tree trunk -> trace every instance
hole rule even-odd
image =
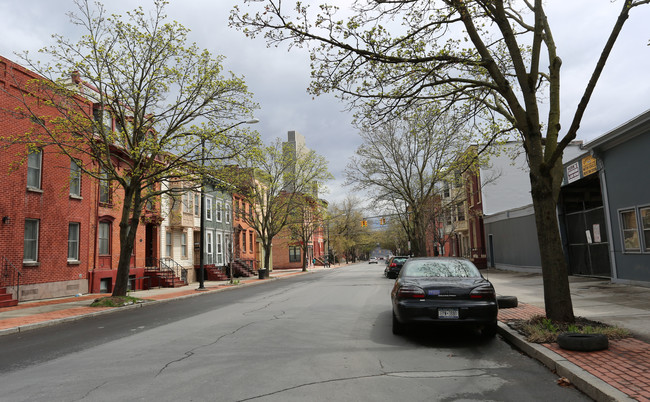
[[[141,210],[140,195],[140,185],[135,183],[123,190],[125,192],[122,209],[122,214],[120,222],[120,253],[115,284],[113,291],[112,296],[127,296],[131,257],[133,252]]]
[[[426,226],[421,225],[421,218],[419,214],[415,213],[413,215],[413,220],[411,228],[412,232],[409,237],[410,244],[410,252],[412,256],[417,257],[422,257],[426,256],[426,239],[425,230]]]
[[[127,294],[130,269],[131,257],[133,252],[135,237],[135,233],[137,232],[138,222],[134,224],[129,224],[123,225],[120,222],[120,253],[115,284],[113,291],[112,296],[126,296]]]
[[[546,317],[554,321],[569,322],[575,322],[568,278],[568,267],[565,257],[560,236],[557,214],[557,196],[561,182],[561,170],[555,169],[554,174],[543,174],[531,166],[530,174],[531,182],[531,189],[533,201],[542,268],[544,287],[544,297]]]
[[[269,269],[270,272],[270,268],[271,248],[271,241],[267,241],[269,242],[262,242],[262,244],[264,251],[264,266],[261,268]]]

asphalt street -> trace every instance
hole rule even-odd
[[[0,353],[3,357],[0,369],[0,400],[15,401],[123,400],[264,401],[426,400],[571,401],[590,400],[577,390],[558,386],[556,376],[538,362],[520,353],[500,338],[484,340],[469,331],[422,331],[399,337],[392,335],[389,291],[393,282],[383,277],[383,265],[358,264],[341,269],[288,278],[280,281],[109,314],[5,336],[0,344]]]

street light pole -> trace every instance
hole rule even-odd
[[[205,183],[203,170],[204,166],[205,148],[205,138],[202,136],[201,143],[201,177],[200,200],[201,204],[200,209],[200,234],[199,251],[200,255],[199,260],[199,286],[197,290],[205,290],[204,281],[204,251],[205,241],[204,230],[205,208]]]
[[[204,173],[205,157],[205,137],[202,136],[201,141],[201,188],[200,193],[201,197],[200,220],[200,234],[199,251],[200,255],[199,260],[199,286],[196,290],[205,290],[204,282],[205,270],[205,251],[205,222],[205,177]],[[248,120],[239,122],[228,127],[214,134],[220,134],[237,126],[243,124],[255,124],[259,122],[259,120],[255,118]]]

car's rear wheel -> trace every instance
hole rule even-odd
[[[401,323],[396,317],[394,313],[393,312],[392,319],[392,331],[394,335],[403,335],[405,332],[405,324]]]

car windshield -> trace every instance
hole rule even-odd
[[[443,260],[438,259],[434,260],[410,260],[406,262],[402,270],[402,275],[409,277],[449,277],[468,278],[481,277],[480,273],[476,267],[468,261],[458,260]]]
[[[408,259],[406,258],[394,258],[392,261],[392,262],[397,263],[403,263]]]

